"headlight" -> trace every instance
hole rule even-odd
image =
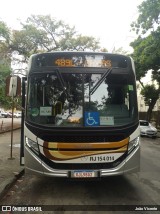
[[[139,145],[139,137],[138,137],[133,140],[129,142],[128,147],[128,153],[130,153],[133,149]]]
[[[25,141],[27,146],[31,149],[38,154],[39,153],[39,149],[38,144],[37,142],[33,141],[30,139],[26,137],[26,140]]]

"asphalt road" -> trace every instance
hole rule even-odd
[[[94,214],[98,212],[97,207],[100,209],[105,205],[110,205],[113,209],[117,207],[117,205],[136,205],[137,208],[143,208],[143,211],[141,211],[137,212],[143,214],[144,213],[150,214],[155,213],[160,213],[160,211],[145,211],[143,207],[151,206],[155,207],[160,204],[160,142],[160,138],[155,139],[145,138],[141,138],[141,172],[123,176],[109,177],[99,180],[93,181],[71,180],[45,177],[41,177],[30,175],[26,175],[22,177],[5,197],[0,204],[11,205],[36,206],[51,205],[63,205],[56,209],[60,211],[51,212],[47,211],[42,213],[85,213],[83,214],[90,213]],[[78,205],[79,212],[71,211],[67,212],[63,206],[64,205],[70,205],[66,207],[75,209],[72,205]],[[85,211],[82,209],[88,207],[88,205],[92,205],[88,208],[93,208],[93,212]],[[116,213],[138,213],[135,211],[120,211]],[[115,213],[113,210],[111,211],[103,211],[100,213]],[[54,207],[47,206],[48,210],[54,208]],[[97,205],[95,211],[93,205]],[[38,210],[36,213],[41,213]],[[17,142],[18,138],[14,140]],[[29,213],[24,211],[23,213]],[[13,213],[19,213],[18,211]]]

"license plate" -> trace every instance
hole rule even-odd
[[[97,173],[95,171],[89,170],[75,170],[77,171],[73,171],[71,174],[71,177],[78,178],[88,178],[97,177]]]

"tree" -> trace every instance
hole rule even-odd
[[[4,22],[0,22],[0,82],[4,82],[0,87],[0,94],[1,96],[0,101],[3,106],[6,104],[8,106],[8,102],[4,92],[4,85],[5,79],[11,72],[10,66],[11,64],[11,60],[18,64],[22,63],[26,64],[28,61],[30,55],[36,53],[41,52],[45,52],[71,50],[76,50],[80,51],[89,50],[95,50],[99,49],[99,41],[93,37],[85,36],[76,33],[75,27],[71,27],[60,20],[60,21],[56,20],[49,15],[44,16],[40,15],[33,15],[27,19],[25,23],[21,23],[22,27],[22,30],[10,30]],[[1,67],[1,58],[3,65]]]
[[[0,21],[0,106],[2,106],[6,108],[10,107],[10,98],[6,98],[5,91],[5,84],[6,76],[8,76],[9,75],[11,71],[10,67],[11,62],[10,57],[9,45],[10,39],[10,31],[6,24],[4,22]]]
[[[66,41],[66,39],[63,40],[63,38],[60,42],[61,51],[62,50],[68,50],[75,51],[73,50],[80,51],[92,50],[94,51],[98,49],[99,47],[99,41],[97,40],[93,37],[78,35],[76,37],[70,38]]]
[[[151,117],[152,111],[156,103],[158,98],[159,98],[159,90],[156,89],[154,85],[147,85],[142,89],[141,93],[145,98],[145,100],[144,100],[146,104],[147,105],[149,106],[148,111],[147,118],[146,118],[149,122],[151,119]]]
[[[75,27],[71,27],[63,22],[64,21],[58,21],[53,18],[49,15],[44,16],[40,15],[31,15],[33,16],[29,17],[25,23],[21,23],[22,25],[22,30],[17,31],[13,31],[11,48],[12,50],[17,52],[18,54],[23,56],[23,61],[26,62],[31,54],[39,52],[48,52],[62,50],[83,50],[81,51],[88,50],[95,50],[99,49],[99,41],[92,37],[86,36],[84,36],[76,34]]]
[[[136,22],[131,23],[132,30],[136,31],[136,33],[140,35],[138,37],[134,42],[130,43],[134,50],[134,52],[132,55],[133,59],[134,57],[137,73],[137,79],[141,84],[143,88],[142,90],[142,94],[144,97],[146,102],[149,106],[147,114],[147,119],[150,120],[152,111],[160,95],[160,59],[159,61],[160,55],[160,27],[158,27],[158,26],[160,19],[160,0],[146,0],[138,7],[139,11],[139,16]],[[141,78],[145,76],[149,69],[150,70],[152,71],[152,80],[153,80],[155,84],[149,85],[144,86],[142,80],[141,82]]]
[[[10,31],[6,24],[7,23],[5,23],[2,21],[0,21],[0,42],[1,44],[4,43],[5,40],[8,45],[10,38]]]
[[[160,0],[145,0],[147,1],[143,1],[138,7],[139,15],[136,21],[131,24],[132,30],[136,31],[137,34],[144,34],[148,32],[149,31],[154,31],[157,26],[159,25],[160,21]]]
[[[8,67],[8,65],[0,63],[0,108],[1,106],[5,108],[10,108],[11,103],[11,99],[8,97],[6,97],[5,92],[5,82],[6,78],[10,73],[10,67]]]

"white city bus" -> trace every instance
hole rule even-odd
[[[101,177],[139,171],[140,161],[139,128],[136,88],[134,61],[129,57],[116,54],[89,52],[54,52],[52,53],[44,53],[32,55],[30,58],[27,79],[26,111],[24,125],[25,168],[27,172],[42,174],[48,176],[79,178]]]

